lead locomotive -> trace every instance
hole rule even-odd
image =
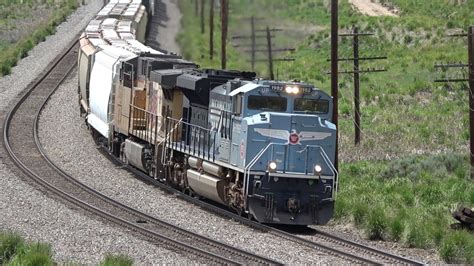
[[[254,73],[237,71],[201,70],[196,65],[177,56],[157,51],[143,45],[130,36],[135,35],[145,12],[132,17],[120,16],[112,17],[101,11],[102,16],[95,20],[94,32],[87,31],[82,35],[79,59],[80,74],[79,93],[82,112],[92,129],[108,146],[111,151],[125,162],[147,173],[151,176],[192,195],[200,196],[227,206],[260,222],[301,225],[324,224],[332,218],[337,188],[337,172],[334,165],[337,132],[332,120],[332,98],[322,91],[308,84],[297,82],[282,82],[257,79]],[[128,6],[136,5],[136,1],[122,1],[105,6],[110,13],[120,5],[124,15]],[[131,25],[125,32],[123,25]]]

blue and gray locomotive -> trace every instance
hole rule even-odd
[[[125,162],[162,181],[187,193],[205,198],[224,205],[260,222],[298,225],[325,224],[332,218],[337,188],[337,172],[334,166],[337,128],[331,122],[333,101],[327,94],[311,85],[298,82],[284,82],[256,79],[255,73],[217,70],[201,70],[194,63],[184,60],[178,56],[155,50],[142,44],[148,13],[140,0],[114,0],[109,3],[88,26],[81,38],[78,60],[79,74],[78,90],[81,113],[96,136],[109,147],[110,151]]]
[[[337,172],[334,166],[336,131],[335,125],[331,123],[332,109],[332,98],[322,91],[308,84],[247,79],[246,73],[210,70],[185,72],[177,76],[175,86],[189,101],[188,116],[186,120],[168,119],[165,132],[170,137],[164,142],[165,154],[162,164],[165,170],[163,177],[183,189],[188,189],[196,194],[226,205],[241,213],[245,213],[259,222],[302,225],[327,223],[332,216],[337,185]],[[168,71],[164,71],[163,75],[158,75],[160,80],[166,80]]]

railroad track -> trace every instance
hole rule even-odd
[[[98,192],[75,179],[54,165],[45,154],[39,142],[37,131],[38,119],[41,111],[50,97],[76,66],[77,54],[77,42],[73,42],[63,53],[59,55],[46,71],[30,85],[26,93],[20,97],[11,110],[7,113],[3,129],[3,140],[5,149],[16,165],[37,183],[55,195],[102,218],[140,234],[150,241],[162,243],[169,247],[191,256],[203,259],[204,263],[229,264],[282,264],[276,261],[253,254],[196,234],[140,212],[122,204]]]
[[[126,169],[145,182],[157,186],[167,192],[175,194],[179,198],[183,199],[211,212],[226,218],[232,219],[248,226],[273,235],[277,238],[287,240],[317,251],[321,251],[346,260],[351,263],[374,264],[380,265],[383,264],[399,264],[424,265],[425,263],[415,260],[397,255],[353,241],[336,236],[329,233],[314,229],[307,229],[313,232],[309,240],[306,236],[302,237],[295,234],[266,225],[255,222],[213,204],[191,197],[152,178],[133,167],[124,164],[118,159],[109,153],[106,147],[101,147],[101,152],[116,164],[121,166]]]

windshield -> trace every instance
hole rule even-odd
[[[248,97],[248,109],[259,110],[272,111],[283,112],[287,110],[287,99],[282,97],[262,96],[258,96],[252,95]]]
[[[297,98],[299,99],[295,99],[294,107],[294,111],[299,111],[317,113],[323,114],[328,113],[329,109],[329,101],[327,100],[315,99]]]

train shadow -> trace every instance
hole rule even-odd
[[[279,230],[284,231],[288,233],[302,235],[306,235],[310,236],[318,234],[316,230],[305,225],[285,225],[269,224],[265,224]]]

